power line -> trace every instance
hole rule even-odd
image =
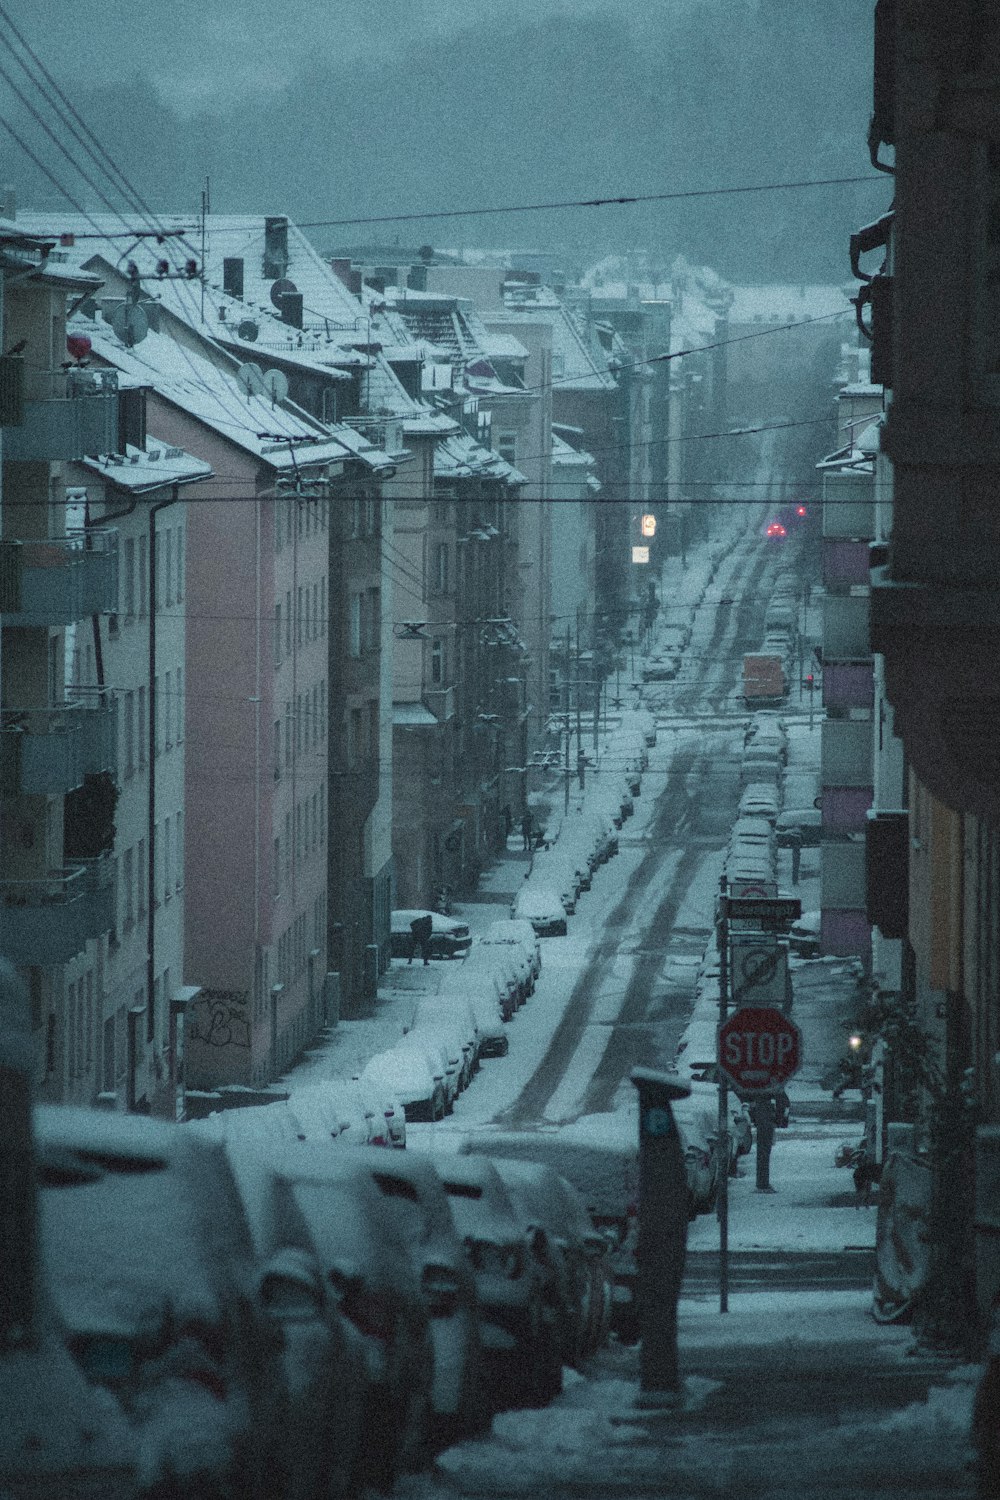
[[[729,196],[824,187],[877,183],[884,188],[884,177],[867,175],[821,179],[806,179],[788,182],[741,185],[651,193],[512,204],[499,206],[419,211],[300,222],[301,229],[334,228],[379,224],[528,213],[575,208],[589,209]],[[243,233],[241,229],[232,228],[215,231],[223,233]]]

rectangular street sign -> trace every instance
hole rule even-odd
[[[765,897],[727,896],[721,898],[723,909],[722,915],[730,920],[752,921],[766,927],[775,927],[789,925],[801,916],[802,907],[800,898],[782,897]]]
[[[741,931],[732,934],[730,946],[730,996],[736,1006],[748,1005],[784,1007],[788,1000],[788,956],[787,945],[779,941],[775,932],[756,932]]]

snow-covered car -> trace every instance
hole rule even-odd
[[[436,998],[439,1002],[468,1007],[472,1012],[477,1030],[480,1058],[506,1055],[509,1048],[509,1040],[505,1027],[503,1004],[505,987],[497,971],[488,969],[468,971],[464,963],[459,971],[446,971]]]
[[[446,1045],[450,1057],[456,1057],[459,1065],[459,1092],[464,1091],[471,1081],[478,1063],[478,1031],[468,1004],[463,1007],[441,1000],[436,996],[426,996],[418,1002],[412,1015],[408,1036],[420,1036],[426,1033],[440,1037]]]
[[[380,1116],[383,1122],[384,1141],[375,1140],[374,1144],[386,1144],[393,1148],[405,1148],[406,1138],[405,1113],[397,1096],[383,1085],[375,1086],[370,1079],[362,1086],[359,1075],[355,1075],[352,1080],[356,1086],[366,1112],[370,1111],[377,1121]],[[348,1139],[348,1144],[357,1144],[356,1140]]]
[[[776,819],[775,830],[778,847],[790,847],[798,841],[800,847],[818,847],[822,839],[822,815],[819,809],[812,807],[805,808],[785,809]]]
[[[450,1114],[461,1091],[464,1063],[461,1045],[457,1038],[438,1028],[433,1029],[426,1028],[405,1032],[394,1045],[393,1052],[404,1054],[410,1052],[425,1059],[435,1079],[440,1076],[443,1082],[445,1101],[445,1113]]]
[[[510,1021],[523,1000],[518,967],[501,947],[493,948],[478,944],[473,946],[461,969],[462,979],[470,985],[490,985],[494,987],[499,997],[503,1018]]]
[[[577,898],[580,890],[575,865],[560,855],[554,849],[536,854],[527,883],[531,885],[540,885],[558,890],[561,904],[567,916],[575,913]]]
[[[541,966],[541,952],[538,938],[529,922],[506,919],[498,919],[490,923],[481,940],[488,945],[495,942],[520,944],[528,956],[533,981],[532,989],[540,974]]]
[[[65,1106],[39,1106],[34,1112],[39,1181],[40,1246],[49,1286],[72,1353],[90,1383],[113,1390],[136,1432],[139,1471],[137,1493],[162,1493],[169,1482],[188,1494],[266,1494],[286,1459],[282,1421],[289,1398],[269,1321],[255,1294],[257,1269],[250,1231],[223,1146],[167,1122]]]
[[[509,1158],[491,1158],[514,1204],[530,1224],[542,1228],[555,1255],[563,1362],[578,1367],[603,1343],[608,1331],[612,1304],[611,1273],[608,1237],[595,1230],[582,1197],[567,1179],[546,1165]]]
[[[481,935],[475,946],[480,946],[489,950],[502,949],[504,958],[513,965],[517,978],[519,1003],[523,1003],[530,995],[534,987],[534,972],[531,956],[521,942],[493,936],[488,933]]]
[[[325,1080],[317,1083],[296,1086],[289,1101],[289,1109],[300,1125],[302,1135],[308,1140],[318,1140],[329,1136],[336,1139],[343,1135],[353,1144],[368,1144],[382,1146],[389,1144],[384,1116],[369,1103],[354,1083],[335,1080]]]
[[[769,746],[756,746],[752,744],[743,751],[741,763],[741,780],[744,784],[752,782],[765,782],[777,784],[780,780],[782,771],[782,762],[778,750]]]
[[[362,1451],[365,1427],[368,1377],[366,1353],[360,1333],[346,1320],[328,1285],[327,1268],[318,1257],[308,1228],[287,1184],[274,1169],[275,1157],[285,1153],[299,1163],[313,1154],[321,1162],[331,1154],[324,1145],[283,1147],[264,1152],[245,1135],[228,1140],[226,1149],[250,1227],[258,1266],[258,1299],[273,1325],[289,1399],[283,1421],[285,1470],[276,1479],[275,1490],[282,1495],[325,1493],[344,1498],[352,1492]]]
[[[329,1292],[344,1323],[352,1329],[363,1358],[362,1375],[356,1378],[349,1369],[334,1368],[336,1381],[358,1381],[363,1402],[363,1439],[353,1471],[351,1494],[361,1485],[389,1489],[400,1470],[415,1467],[422,1458],[429,1434],[433,1353],[430,1313],[399,1222],[360,1155],[378,1162],[390,1154],[346,1150],[332,1154],[307,1145],[277,1155],[270,1165],[282,1189],[282,1205],[303,1220]]]
[[[772,823],[776,820],[781,806],[780,792],[772,782],[754,781],[745,786],[740,798],[739,811],[740,816],[748,815],[765,818]]]
[[[487,1158],[450,1155],[435,1157],[435,1167],[446,1192],[456,1231],[466,1248],[474,1274],[488,1403],[494,1411],[522,1405],[542,1405],[559,1392],[562,1382],[562,1362],[558,1327],[554,1318],[546,1318],[546,1271],[529,1252],[527,1229],[513,1207],[501,1179]]]
[[[676,677],[681,663],[681,657],[679,651],[658,649],[647,659],[642,669],[642,679],[643,683],[670,682]]]
[[[474,1278],[467,1254],[456,1232],[444,1188],[429,1158],[422,1158],[414,1151],[382,1153],[346,1149],[336,1155],[336,1165],[347,1172],[352,1156],[367,1171],[395,1215],[418,1279],[428,1313],[433,1347],[431,1400],[438,1436],[454,1438],[478,1429],[483,1421],[480,1333]]]
[[[717,1092],[711,1085],[692,1083],[690,1097],[675,1100],[671,1107],[682,1143],[689,1198],[689,1212],[691,1217],[711,1210],[714,1206],[721,1172],[728,1171],[728,1159],[725,1164],[720,1161]]]
[[[821,956],[821,914],[819,910],[804,911],[792,925],[788,939],[790,952],[800,957],[808,959]]]
[[[434,1070],[426,1054],[413,1049],[394,1048],[376,1054],[366,1063],[359,1076],[360,1085],[388,1088],[398,1098],[404,1110],[406,1122],[435,1121],[443,1118],[446,1107],[446,1089],[443,1072]]]
[[[551,887],[526,883],[516,895],[510,909],[512,920],[528,920],[536,933],[539,937],[566,935],[568,930],[567,915],[559,891]]]
[[[459,958],[468,952],[472,942],[468,924],[440,913],[422,909],[396,909],[390,913],[390,951],[393,958],[409,958],[413,950],[413,937],[410,924],[415,920],[430,917],[432,921],[431,935],[427,949],[429,958]]]

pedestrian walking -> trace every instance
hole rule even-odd
[[[777,1191],[771,1186],[769,1174],[770,1156],[773,1144],[777,1118],[777,1112],[774,1098],[770,1096],[762,1096],[754,1100],[750,1111],[752,1120],[756,1133],[756,1188],[758,1192],[773,1193]]]
[[[533,819],[530,811],[526,811],[523,816],[521,823],[521,827],[523,842],[523,850],[530,851],[532,847]]]
[[[408,960],[408,965],[412,963],[414,955],[419,951],[425,966],[429,964],[429,946],[433,928],[433,919],[429,913],[412,920],[410,924],[411,938],[411,948]]]

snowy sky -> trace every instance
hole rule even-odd
[[[241,0],[235,8],[230,0],[172,0],[167,8],[158,0],[25,0],[15,8],[15,20],[35,46],[44,37],[48,64],[94,81],[112,81],[121,76],[123,44],[130,54],[126,70],[150,74],[163,98],[177,105],[225,107],[249,90],[280,91],[327,49],[332,63],[371,58],[373,52],[399,54],[421,37],[450,36],[482,24],[483,9],[464,0],[356,0],[286,0],[278,7],[269,0]],[[488,7],[494,21],[505,16],[516,26],[562,14],[577,19],[593,11],[616,12],[623,23],[642,25],[650,6],[643,0],[506,0]]]

